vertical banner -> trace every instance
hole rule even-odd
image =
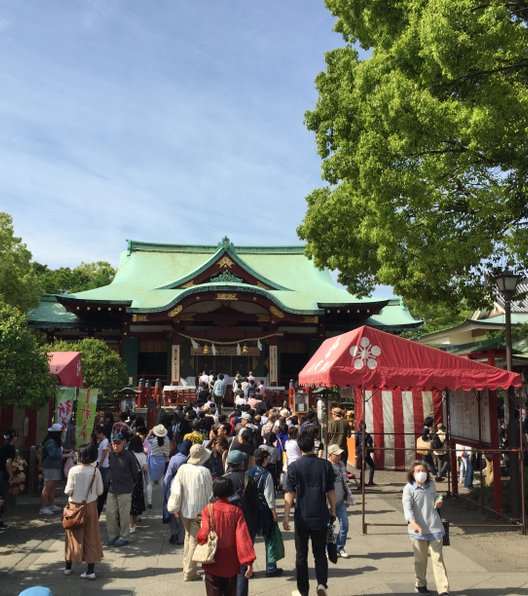
[[[180,344],[172,344],[171,361],[171,384],[180,385]]]
[[[89,442],[91,433],[93,429],[95,418],[97,401],[99,390],[87,388],[88,389],[80,389],[79,392],[76,419],[76,443],[78,447]]]
[[[59,423],[65,428],[67,427],[68,421],[73,410],[76,397],[77,388],[73,387],[56,387],[56,399],[55,422]]]
[[[278,384],[278,346],[274,345],[269,345],[269,372],[270,384]]]

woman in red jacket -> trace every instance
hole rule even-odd
[[[215,563],[203,565],[207,596],[236,596],[237,588],[237,578],[241,565],[247,565],[246,577],[250,578],[253,572],[252,565],[256,557],[253,546],[243,514],[242,509],[229,503],[227,499],[233,494],[234,490],[233,482],[230,478],[220,477],[213,482],[213,494],[217,500],[212,504],[214,529],[218,536],[218,543],[215,558]],[[210,525],[208,506],[202,510],[202,524],[196,539],[199,544],[205,544],[209,533]]]

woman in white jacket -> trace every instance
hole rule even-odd
[[[78,459],[79,463],[71,468],[64,493],[68,495],[68,502],[78,506],[86,500],[86,510],[87,522],[83,527],[65,530],[66,547],[65,552],[65,565],[64,574],[69,576],[72,572],[72,564],[86,562],[88,567],[85,572],[81,574],[81,578],[95,581],[95,564],[103,559],[100,536],[97,503],[97,497],[103,493],[103,483],[101,475],[95,464],[98,454],[96,445],[85,445],[80,448]]]

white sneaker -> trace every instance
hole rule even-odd
[[[72,573],[72,569],[64,569],[63,572],[65,576],[71,575]]]
[[[132,534],[136,532],[137,530],[136,526],[130,526],[130,533]]]
[[[47,508],[52,512],[58,512],[63,510],[63,508],[55,505],[54,503]]]
[[[350,555],[343,549],[342,549],[337,553],[339,557],[346,559],[350,558]]]
[[[46,507],[44,507],[39,510],[39,515],[52,515],[53,513],[53,512],[50,508]]]
[[[92,573],[88,574],[85,570],[80,576],[81,578],[91,580],[95,580],[96,578],[96,577],[95,573]]]
[[[317,596],[327,596],[327,591],[325,587],[321,584],[319,584],[316,590]]]

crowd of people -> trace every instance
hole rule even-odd
[[[327,594],[328,572],[327,545],[329,524],[338,523],[336,541],[338,558],[349,558],[346,548],[350,507],[354,502],[353,488],[375,485],[374,439],[362,420],[355,431],[356,465],[361,472],[358,480],[347,468],[348,437],[354,432],[353,418],[338,406],[331,407],[325,434],[314,410],[298,417],[287,408],[268,408],[263,394],[252,378],[235,379],[238,404],[226,410],[218,376],[211,381],[201,380],[195,403],[177,407],[171,412],[161,412],[158,423],[148,430],[142,417],[132,412],[122,412],[117,422],[112,415],[98,414],[90,444],[79,447],[74,466],[67,432],[57,423],[51,425],[41,447],[43,485],[39,515],[48,516],[63,510],[55,502],[60,481],[64,480],[68,507],[86,503],[86,523],[80,528],[66,529],[64,575],[72,574],[74,564],[87,564],[80,577],[89,580],[96,579],[95,565],[103,559],[103,543],[108,548],[125,548],[141,521],[141,515],[155,503],[162,502],[159,519],[167,527],[169,544],[183,546],[182,582],[192,582],[203,578],[207,595],[247,596],[256,558],[254,546],[257,534],[263,537],[265,553],[264,575],[271,578],[283,574],[276,553],[276,539],[281,527],[278,500],[283,494],[284,504],[283,530],[290,531],[290,513],[294,507],[295,568],[297,588],[292,594],[302,596],[309,593],[308,548],[310,541],[315,560],[316,592],[318,596]],[[435,483],[443,480],[450,467],[444,426],[427,419],[416,445],[420,459],[411,466],[403,492],[402,504],[415,559],[416,592],[429,594],[426,582],[427,559],[431,558],[438,594],[450,593],[442,556],[443,524],[438,512],[443,500],[437,496]],[[12,483],[17,434],[11,429],[5,433],[0,456],[0,514]],[[194,556],[197,545],[205,543],[212,527],[218,535],[217,562],[203,564],[203,576]],[[461,475],[464,467],[464,482],[471,476],[471,452],[461,454]],[[106,538],[98,520],[105,510]],[[368,479],[363,477],[363,467],[369,471]],[[158,490],[161,499],[152,499]]]
[[[266,555],[265,577],[275,577],[284,573],[273,553],[274,537],[280,531],[277,497],[284,493],[285,509],[284,528],[289,529],[289,509],[296,499],[297,594],[307,594],[307,551],[309,538],[319,554],[316,561],[317,595],[326,594],[328,570],[326,559],[326,536],[328,520],[339,520],[338,555],[347,559],[348,506],[354,503],[344,458],[343,441],[350,433],[350,428],[340,408],[333,408],[334,428],[329,428],[327,445],[323,445],[320,425],[314,412],[308,412],[301,421],[286,408],[253,408],[265,402],[257,387],[254,397],[256,403],[241,403],[228,413],[219,413],[214,388],[209,398],[161,415],[158,424],[147,431],[144,418],[124,411],[117,422],[101,413],[95,425],[92,443],[79,449],[78,464],[69,470],[65,491],[71,504],[87,502],[89,522],[82,529],[66,530],[66,554],[64,574],[72,574],[72,564],[84,562],[88,565],[80,577],[90,580],[95,579],[95,566],[102,558],[98,518],[106,510],[106,548],[122,548],[128,544],[144,511],[153,507],[153,491],[160,491],[162,504],[160,519],[168,528],[170,544],[183,546],[182,581],[187,582],[201,579],[199,566],[192,558],[197,545],[206,540],[211,520],[219,538],[218,551],[222,555],[220,564],[203,565],[206,594],[248,594],[248,580],[253,576],[254,544],[257,534],[263,536]],[[51,426],[43,445],[47,468],[44,479],[42,515],[51,515],[63,457],[59,427]],[[251,378],[247,386],[251,395]]]
[[[247,377],[236,376],[233,381],[236,404],[225,412],[221,374],[212,380],[201,379],[195,403],[160,413],[158,424],[148,430],[144,418],[132,412],[122,412],[117,422],[111,414],[98,413],[90,443],[74,449],[69,431],[57,423],[51,425],[40,448],[42,472],[41,517],[57,515],[64,509],[56,503],[62,481],[69,509],[85,503],[86,523],[81,527],[65,529],[65,575],[72,575],[75,565],[87,564],[80,577],[87,580],[96,579],[96,566],[103,558],[103,548],[124,548],[138,529],[145,511],[161,501],[160,522],[167,526],[169,544],[183,546],[182,582],[202,579],[201,571],[193,556],[196,546],[206,540],[211,522],[218,535],[218,564],[203,564],[206,594],[244,595],[249,593],[249,579],[254,576],[256,535],[262,535],[265,548],[264,575],[275,578],[283,573],[277,553],[277,532],[282,542],[277,499],[284,494],[285,507],[284,528],[289,529],[289,509],[296,503],[295,511],[297,594],[307,594],[307,551],[309,539],[319,554],[316,561],[317,595],[326,595],[328,570],[325,551],[328,520],[339,521],[338,549],[340,557],[347,558],[348,506],[354,502],[349,484],[353,476],[346,470],[346,439],[352,430],[343,410],[334,407],[325,445],[315,411],[306,413],[301,420],[287,408],[267,408],[263,382],[257,383],[250,373]],[[12,461],[16,434],[5,434],[6,473],[0,474],[3,482]],[[106,531],[101,525],[99,519],[105,511]],[[162,499],[153,499],[158,490]]]

